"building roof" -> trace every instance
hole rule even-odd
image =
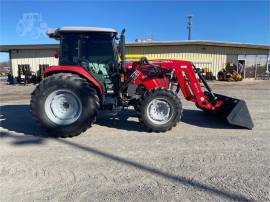
[[[215,41],[195,40],[184,40],[182,41],[160,41],[140,42],[130,42],[126,43],[127,48],[128,47],[137,47],[158,46],[181,46],[196,45],[209,46],[224,47],[245,48],[259,49],[268,50],[270,51],[270,45],[252,44],[245,43],[227,42]],[[7,52],[13,50],[32,50],[53,49],[58,49],[59,44],[26,44],[24,45],[0,45],[0,52]]]
[[[149,41],[145,42],[127,43],[128,46],[175,46],[194,45],[211,46],[226,47],[245,48],[267,49],[270,50],[270,43],[269,45],[263,44],[255,44],[247,43],[229,42],[217,41],[197,40],[184,40],[180,41]]]
[[[58,49],[59,44],[23,44],[21,45],[0,45],[0,52],[8,52],[14,50],[35,50],[52,49]]]

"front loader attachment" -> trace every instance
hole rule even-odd
[[[206,93],[205,91],[205,94],[212,103],[220,102],[221,100],[222,104],[219,107],[215,108],[212,112],[217,115],[221,117],[226,119],[229,124],[242,127],[245,128],[252,129],[254,126],[249,112],[246,104],[244,100],[242,100],[222,95],[213,93],[212,90],[204,78],[201,74],[200,71],[193,66],[195,71],[204,85],[208,92]]]
[[[253,122],[248,109],[245,101],[243,100],[238,99],[218,94],[214,94],[217,99],[218,100],[223,102],[223,103],[220,107],[215,110],[214,111],[215,114],[224,118],[228,121],[229,124],[242,127],[245,128],[251,129],[254,127]]]

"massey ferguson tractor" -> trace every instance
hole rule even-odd
[[[31,111],[34,118],[40,126],[52,135],[59,137],[72,137],[78,135],[89,128],[95,121],[98,113],[112,112],[116,114],[132,105],[137,112],[139,120],[149,132],[164,132],[170,130],[182,119],[182,104],[177,94],[181,91],[186,100],[193,102],[200,109],[221,117],[225,118],[230,124],[249,129],[253,129],[253,123],[246,105],[245,101],[213,93],[196,67],[190,61],[176,60],[153,60],[149,61],[144,57],[137,61],[129,62],[125,61],[125,38],[123,29],[119,37],[114,29],[90,27],[64,27],[48,31],[48,36],[60,41],[59,54],[59,66],[48,66],[44,71],[45,77],[31,94]]]

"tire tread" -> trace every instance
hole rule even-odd
[[[62,133],[57,132],[57,133],[58,134],[53,136],[65,138],[68,137],[73,137],[78,135],[90,128],[96,119],[96,117],[99,107],[100,107],[99,98],[95,89],[87,80],[75,74],[69,73],[58,73],[47,77],[42,81],[40,83],[31,94],[30,109],[32,116],[35,121],[41,128],[45,129],[46,132],[51,133],[52,131],[46,127],[46,125],[40,121],[40,116],[38,106],[38,101],[42,95],[44,90],[48,86],[49,86],[51,82],[58,81],[67,81],[74,82],[77,84],[81,85],[81,88],[85,88],[92,96],[95,100],[96,105],[96,109],[94,113],[94,117],[90,117],[87,121],[86,119],[85,122],[79,129],[75,131],[71,131],[70,133]]]
[[[137,110],[139,119],[139,122],[150,132],[157,132],[157,133],[161,132],[165,132],[170,130],[177,125],[177,121],[178,123],[181,119],[182,115],[182,104],[180,98],[173,92],[169,90],[167,90],[163,88],[156,88],[145,92],[145,93],[140,99],[138,102],[138,106]],[[144,112],[144,108],[146,104],[147,100],[152,99],[150,98],[154,98],[157,96],[162,96],[169,97],[173,100],[174,104],[177,108],[178,109],[175,109],[177,114],[175,118],[174,119],[170,121],[169,125],[168,125],[164,127],[156,127],[152,124],[147,121],[146,120],[146,115]]]

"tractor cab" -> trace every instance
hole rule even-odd
[[[118,79],[117,74],[119,70],[117,48],[116,42],[117,38],[117,32],[113,29],[107,28],[85,27],[63,27],[58,29],[48,31],[49,37],[60,40],[59,57],[59,66],[81,66],[95,78],[102,86],[104,93],[114,92],[115,85],[116,87],[118,82],[119,83]]]

